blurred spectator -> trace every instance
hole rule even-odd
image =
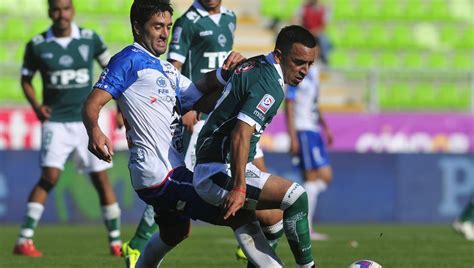
[[[320,46],[321,50],[320,53],[320,57],[321,61],[325,64],[329,64],[329,52],[331,48],[331,44],[330,41],[325,34],[325,30],[328,19],[330,14],[330,10],[322,4],[321,5],[320,0],[307,0],[301,7],[297,12],[294,19],[295,23],[299,24],[308,29],[314,36],[319,38]]]

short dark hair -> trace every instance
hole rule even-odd
[[[306,47],[311,48],[318,46],[318,41],[308,30],[301,26],[297,25],[290,25],[292,26],[287,26],[282,29],[279,33],[277,37],[275,48],[280,50],[284,55],[291,49],[293,44],[298,43],[302,44]]]
[[[57,1],[55,0],[48,0],[48,9],[51,9],[55,3]],[[74,6],[73,1],[74,0],[70,0],[71,6]]]
[[[168,12],[173,16],[173,9],[169,0],[134,0],[134,1],[131,7],[130,14],[130,21],[132,29],[132,32],[135,38],[135,33],[133,27],[134,22],[137,22],[142,28],[146,22],[154,15],[158,13]]]

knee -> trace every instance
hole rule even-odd
[[[272,209],[270,210],[262,210],[256,211],[256,215],[259,222],[260,222],[261,226],[272,226],[278,223],[282,220],[283,216],[283,211],[279,209]]]
[[[37,187],[42,189],[47,193],[48,193],[55,187],[57,180],[56,180],[42,176],[38,182],[37,185]]]
[[[293,183],[288,189],[281,203],[281,209],[284,211],[288,209],[289,208],[297,206],[298,207],[306,207],[306,211],[307,209],[308,203],[308,199],[307,194],[304,188],[300,185],[296,183]]]

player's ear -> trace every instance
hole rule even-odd
[[[138,22],[134,21],[133,23],[133,27],[134,35],[139,36],[140,34],[140,28]]]
[[[275,62],[278,64],[280,64],[282,60],[282,56],[283,56],[281,51],[282,50],[275,48],[273,54],[274,52]]]

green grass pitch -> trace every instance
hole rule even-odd
[[[389,268],[400,267],[430,267],[474,268],[474,242],[465,240],[459,235],[454,233],[448,225],[320,225],[317,230],[331,235],[330,241],[313,242],[313,252],[320,268],[336,268],[345,267],[356,259],[372,259]],[[39,225],[34,242],[45,255],[41,258],[26,258],[12,255],[12,248],[15,241],[19,226],[1,224],[0,230],[0,268],[21,267],[98,267],[102,268],[113,267],[125,267],[123,259],[109,256],[104,227],[100,225]],[[167,256],[161,267],[246,267],[245,263],[237,261],[234,254],[236,245],[230,229],[200,224],[194,225],[191,237],[181,244]],[[277,252],[287,267],[296,267],[287,243],[284,238],[280,242]],[[136,226],[127,225],[122,228],[123,239],[129,239]]]

